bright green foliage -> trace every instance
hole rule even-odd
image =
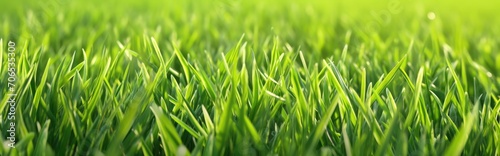
[[[57,0],[37,1],[31,0],[11,1],[1,0],[0,5],[0,82],[1,138],[0,155],[271,155],[490,155],[500,155],[500,17],[498,13],[499,3],[492,0],[488,2],[435,1],[394,1],[306,0],[287,1],[257,0],[253,1],[231,0],[210,1],[206,0],[154,0],[150,1],[114,0]],[[6,118],[9,110],[7,92],[7,41],[16,41],[16,102],[16,148],[8,148],[6,136],[10,121]]]

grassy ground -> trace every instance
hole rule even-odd
[[[0,1],[0,76],[1,138],[0,155],[321,155],[500,155],[500,18],[497,11],[499,2],[415,1],[394,0],[390,1],[302,0],[292,1],[180,1],[157,0],[147,1],[48,0],[43,1]],[[15,148],[11,148],[10,130],[15,127]]]

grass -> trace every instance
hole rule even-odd
[[[0,52],[1,120],[0,155],[448,155],[500,155],[500,28],[500,19],[495,10],[499,2],[406,1],[354,2],[343,0],[251,1],[147,1],[82,1],[50,0],[46,2],[26,1],[0,1]],[[15,63],[17,78],[15,85],[16,112],[15,120],[8,119],[9,104],[8,76],[8,41],[16,42]],[[11,121],[16,125],[16,148],[8,147],[7,131]]]

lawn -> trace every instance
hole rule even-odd
[[[252,0],[152,0],[148,1],[130,0],[0,0],[0,130],[0,155],[97,155],[195,155],[343,155],[352,156],[375,155],[436,155],[440,156],[475,155],[500,155],[500,17],[498,13],[500,2],[489,0],[477,2],[460,0],[456,1],[362,0]]]

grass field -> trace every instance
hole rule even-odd
[[[499,2],[493,0],[476,2],[443,0],[438,2],[427,0],[416,1],[402,0],[383,1],[315,0],[275,1],[209,0],[153,0],[149,1],[115,0],[54,0],[42,1],[28,0],[14,1],[0,0],[0,77],[1,138],[0,155],[221,155],[394,155],[398,156],[411,155],[500,155],[500,29]]]

